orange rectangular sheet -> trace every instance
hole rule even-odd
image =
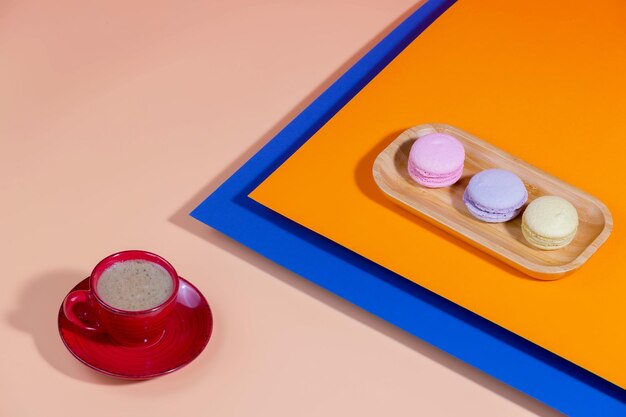
[[[626,389],[626,233],[623,226],[626,216],[626,199],[623,194],[626,142],[626,2],[604,0],[593,3],[564,1],[546,2],[535,0],[508,2],[461,0],[424,32],[280,168],[250,194],[253,199],[299,223]],[[584,267],[562,280],[547,282],[531,279],[423,221],[389,201],[374,183],[371,171],[375,157],[407,127],[430,122],[447,123],[459,127],[601,199],[611,210],[615,225],[611,237]]]

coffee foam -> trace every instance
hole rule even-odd
[[[98,280],[97,287],[98,296],[107,304],[118,309],[132,311],[148,310],[161,304],[169,298],[173,290],[173,282],[169,273],[161,266],[152,262],[141,260],[130,260],[113,264],[103,272]]]

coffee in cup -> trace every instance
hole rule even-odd
[[[135,311],[149,310],[161,304],[169,298],[173,290],[173,284],[171,276],[164,268],[157,264],[146,260],[128,260],[113,264],[103,271],[97,283],[97,295],[107,304],[120,310]]]
[[[158,342],[164,334],[169,316],[177,304],[177,296],[180,283],[178,275],[172,265],[160,256],[146,251],[132,250],[115,253],[105,258],[96,265],[89,278],[89,289],[73,291],[67,295],[63,303],[63,311],[68,320],[74,324],[77,329],[96,335],[107,334],[111,340],[129,346],[150,344]]]

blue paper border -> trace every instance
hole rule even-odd
[[[262,182],[320,128],[398,54],[452,4],[455,0],[430,0],[409,17],[361,59],[192,212],[192,216],[294,272],[467,363],[568,415],[575,416],[626,416],[626,391],[593,374],[433,293],[263,206],[249,198],[248,194]]]

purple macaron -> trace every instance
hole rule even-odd
[[[408,171],[409,175],[414,181],[423,186],[431,188],[438,188],[450,186],[459,180],[463,172],[465,153],[463,145],[455,138],[450,135],[442,133],[432,133],[421,137],[415,141],[410,150],[408,162]]]
[[[509,171],[501,169],[489,169],[480,172],[473,176],[465,190],[463,200],[469,211],[473,216],[485,222],[496,223],[509,221],[518,215],[528,198],[528,194],[523,182],[518,176]]]

